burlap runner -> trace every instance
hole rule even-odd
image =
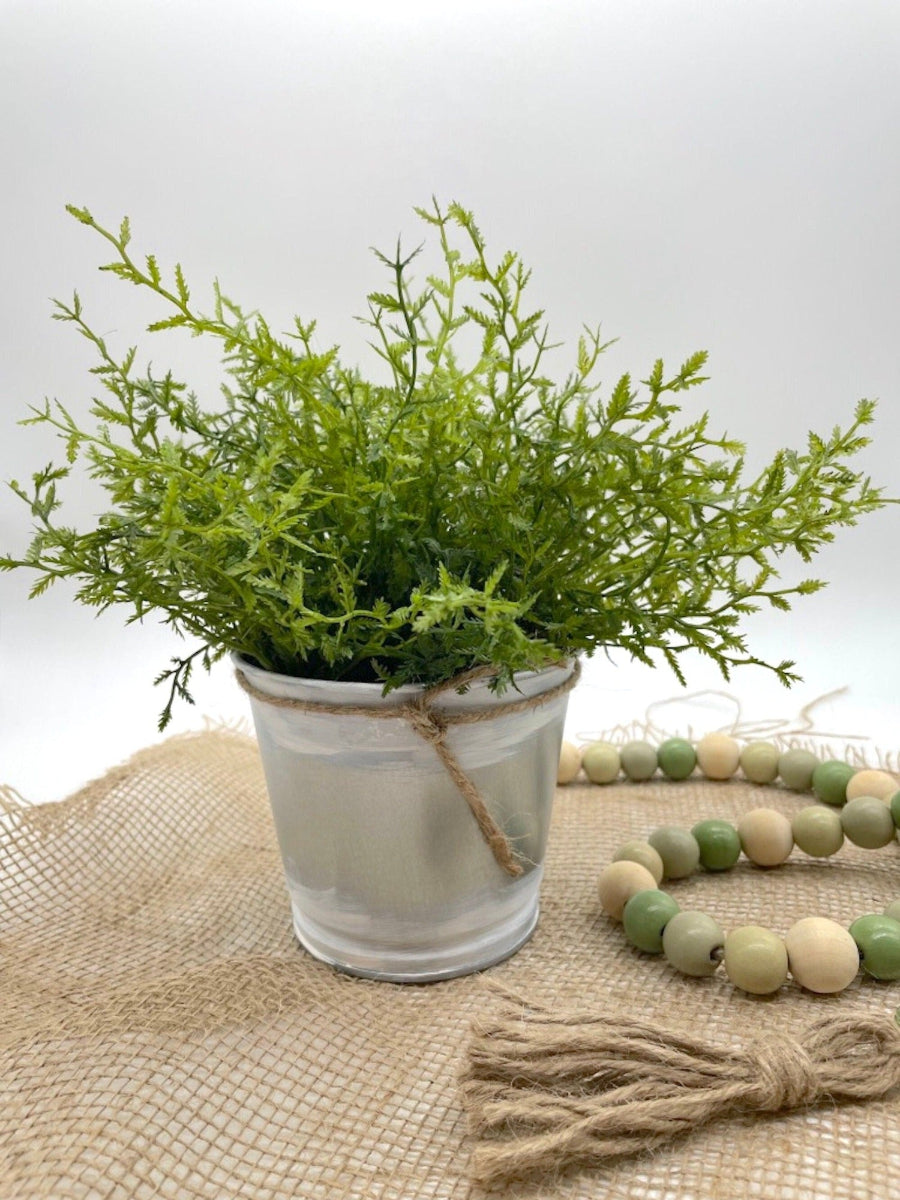
[[[181,738],[150,749],[64,803],[10,812],[0,825],[2,1009],[0,1032],[0,1196],[9,1200],[149,1200],[327,1198],[477,1197],[466,1176],[471,1147],[456,1085],[473,1016],[487,1014],[496,1002],[479,976],[419,987],[374,983],[342,975],[308,957],[295,943],[255,742],[220,731]],[[741,995],[723,978],[683,980],[662,960],[637,954],[597,911],[594,879],[618,844],[664,823],[690,824],[705,816],[736,817],[763,802],[790,813],[809,800],[740,783],[693,780],[684,784],[577,785],[558,791],[538,933],[516,957],[485,974],[542,1003],[623,1011],[728,1042],[762,1031],[796,1030],[823,1013],[880,1010],[900,1005],[900,986],[861,978],[839,997],[814,997],[790,985],[771,1000]],[[504,1192],[537,1198],[830,1198],[897,1197],[900,1166],[900,1097],[887,1102],[809,1111],[784,1118],[744,1117],[721,1122],[653,1155]],[[808,860],[770,873],[742,865],[724,877],[699,877],[671,887],[680,903],[706,908],[726,925],[761,922],[782,931],[801,915],[820,914],[844,923],[900,895],[900,849],[873,852],[846,849],[828,864]]]

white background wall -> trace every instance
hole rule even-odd
[[[606,378],[707,347],[712,379],[689,403],[713,411],[714,425],[751,443],[751,462],[848,418],[858,396],[881,398],[876,437],[863,466],[897,494],[900,139],[900,9],[894,0],[656,0],[454,0],[453,5],[410,0],[233,3],[226,0],[0,0],[0,337],[0,478],[25,475],[54,454],[45,431],[17,427],[27,405],[55,395],[80,414],[90,401],[89,348],[67,327],[50,322],[50,298],[80,290],[92,321],[117,347],[132,343],[152,314],[133,292],[94,270],[106,258],[99,240],[63,213],[65,201],[88,205],[106,223],[130,215],[138,249],[182,262],[197,294],[217,275],[227,291],[284,326],[293,312],[318,318],[323,339],[364,357],[364,335],[353,319],[381,278],[367,247],[418,237],[411,206],[454,197],[475,210],[491,249],[518,248],[534,269],[533,292],[558,336],[570,342],[586,321],[621,339],[608,356]],[[80,610],[65,587],[28,603],[28,577],[0,577],[0,777],[36,801],[56,798],[153,738],[161,697],[149,682],[177,646],[159,626],[124,627],[122,614]],[[832,586],[786,615],[767,614],[749,626],[752,650],[767,658],[795,657],[806,680],[788,693],[757,669],[736,675],[731,688],[747,715],[789,715],[820,694],[847,685],[847,694],[819,710],[822,719],[899,746],[900,641],[896,631],[900,511],[894,507],[843,533],[815,565]],[[642,716],[646,702],[679,692],[668,670],[638,670],[624,660],[591,662],[571,708],[571,735]],[[248,713],[224,665],[197,687],[198,710],[180,710],[177,729]],[[0,546],[18,553],[28,540],[25,507],[6,492],[0,498]],[[720,686],[714,671],[688,663],[693,688]],[[89,520],[97,499],[73,495],[73,519]],[[146,353],[162,364],[170,350],[157,340]],[[198,362],[199,381],[213,383],[209,364]]]

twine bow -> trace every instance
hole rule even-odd
[[[507,837],[491,815],[479,791],[462,769],[447,742],[448,729],[455,725],[478,723],[541,706],[573,689],[580,676],[580,661],[575,659],[570,676],[560,684],[537,695],[477,709],[448,713],[434,709],[433,702],[443,693],[464,688],[477,680],[497,675],[497,667],[489,665],[474,668],[423,690],[413,702],[380,708],[357,705],[336,705],[323,702],[273,696],[255,687],[241,670],[235,670],[239,686],[256,700],[277,706],[308,712],[383,719],[405,719],[418,735],[433,746],[441,761],[466,801],[484,839],[499,866],[512,877],[519,877],[524,870],[515,857]],[[568,663],[552,664],[564,667]]]
[[[888,1014],[853,1014],[816,1021],[797,1037],[769,1035],[743,1047],[722,1047],[632,1018],[555,1012],[525,1006],[507,993],[499,1017],[476,1026],[461,1090],[473,1134],[484,1140],[474,1151],[472,1169],[476,1181],[488,1186],[576,1166],[596,1166],[611,1157],[652,1149],[711,1120],[740,1111],[778,1113],[823,1102],[872,1100],[900,1085],[900,1025]]]

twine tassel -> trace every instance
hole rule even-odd
[[[784,1112],[818,1103],[876,1099],[900,1085],[900,1027],[890,1015],[851,1015],[817,1021],[796,1038],[768,1036],[742,1047],[721,1047],[633,1019],[580,1014],[551,1014],[506,1001],[499,1017],[476,1027],[461,1090],[473,1134],[482,1140],[473,1154],[472,1172],[476,1180],[489,1187],[514,1179],[557,1172],[573,1166],[597,1166],[610,1157],[650,1150],[711,1120],[737,1112]]]

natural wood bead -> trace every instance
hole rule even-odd
[[[787,933],[785,940],[791,974],[799,985],[819,994],[832,994],[843,990],[856,978],[860,963],[858,946],[849,932],[835,922],[822,917],[809,917],[796,922]]]
[[[602,909],[616,921],[621,921],[625,905],[631,897],[640,891],[657,889],[657,881],[648,869],[639,863],[627,860],[619,860],[608,865],[601,873],[598,880],[598,892]]]
[[[740,759],[740,750],[737,742],[732,738],[720,733],[712,733],[703,737],[698,743],[696,748],[697,758],[700,768],[709,779],[724,780],[731,778],[737,770]]]
[[[654,877],[656,887],[660,884],[664,875],[664,865],[661,857],[657,850],[646,841],[633,840],[624,844],[615,855],[613,861],[630,861],[638,863],[647,869]]]
[[[900,788],[900,782],[893,776],[884,771],[871,769],[865,769],[858,772],[851,778],[846,787],[846,796],[848,801],[860,796],[875,796],[889,804],[892,797]]]
[[[763,808],[758,808],[746,813],[740,820],[737,827],[744,855],[757,865],[765,867],[777,866],[785,861],[791,853],[794,844],[791,823],[784,815],[774,810]]]
[[[564,785],[570,783],[577,777],[581,768],[581,750],[571,742],[563,741],[560,752],[557,779],[557,784]]]

